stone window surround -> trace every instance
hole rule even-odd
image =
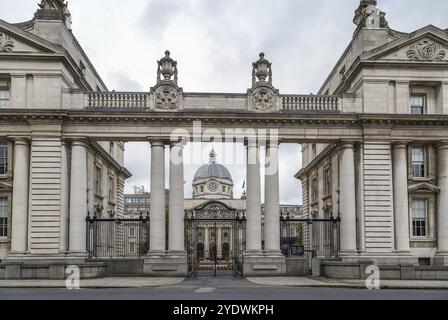
[[[12,159],[12,151],[11,144],[6,141],[0,140],[0,145],[6,145],[7,147],[7,156],[6,154],[7,160],[7,164],[6,173],[0,173],[0,178],[8,178],[10,175],[12,171],[11,169]]]
[[[9,96],[8,103],[6,107],[8,107],[10,106],[11,98],[11,85],[10,76],[8,75],[0,75],[0,90],[9,91]]]
[[[435,206],[436,200],[434,194],[422,193],[409,193],[409,228],[410,242],[421,242],[436,241],[435,236],[436,230],[435,219],[436,213]],[[414,199],[423,199],[427,201],[426,206],[426,217],[427,221],[426,230],[426,236],[413,236],[412,229],[412,203]]]
[[[7,221],[7,236],[5,237],[0,237],[0,243],[9,242],[10,242],[11,225],[12,209],[12,194],[9,192],[0,191],[0,198],[6,198],[7,208],[7,215],[6,213]]]
[[[421,142],[423,143],[415,143],[409,144],[408,149],[408,180],[411,182],[428,182],[433,181],[434,183],[437,179],[434,173],[434,169],[435,164],[431,160],[435,157],[434,150],[432,143],[427,143]],[[412,158],[412,146],[423,146],[425,150],[425,177],[413,177]],[[432,152],[434,154],[429,154]]]

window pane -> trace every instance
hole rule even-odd
[[[413,147],[412,150],[412,161],[415,162],[423,162],[424,160],[424,148],[422,147]]]
[[[411,106],[416,106],[423,107],[424,105],[424,97],[422,96],[412,96],[411,99]]]

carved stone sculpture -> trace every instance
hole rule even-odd
[[[273,111],[274,107],[274,102],[275,96],[273,90],[268,87],[259,87],[253,90],[253,104],[254,110],[259,111]]]
[[[160,85],[155,91],[155,101],[156,109],[161,109],[166,110],[175,109],[177,108],[178,100],[178,91],[174,86],[168,85]]]
[[[445,59],[446,55],[446,51],[442,49],[441,45],[429,39],[424,39],[414,44],[413,44],[407,52],[407,55],[410,60],[417,61],[419,60],[424,61],[441,61]]]
[[[7,52],[12,51],[14,47],[14,43],[8,35],[4,33],[0,32],[0,52]]]

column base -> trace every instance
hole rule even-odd
[[[176,253],[175,255],[170,255],[168,252],[168,255],[162,256],[151,256],[151,255],[144,259],[143,270],[143,274],[147,276],[162,277],[187,277],[187,254],[180,255],[180,253]]]
[[[264,256],[275,257],[279,257],[283,256],[283,255],[280,250],[264,250]]]
[[[252,255],[245,253],[243,257],[243,277],[251,277],[260,276],[264,277],[273,276],[282,276],[286,275],[286,265],[285,256],[279,256]]]
[[[167,251],[157,250],[150,250],[148,253],[148,257],[165,257],[167,255]]]

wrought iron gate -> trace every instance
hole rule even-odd
[[[245,249],[246,223],[245,217],[238,217],[236,214],[235,218],[199,218],[191,217],[185,219],[185,247],[187,252],[188,262],[188,277],[207,276],[229,276],[240,277],[242,274],[243,253]]]

